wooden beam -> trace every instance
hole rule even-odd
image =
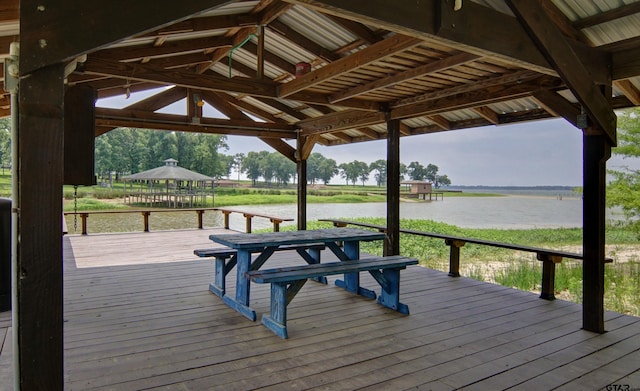
[[[602,24],[621,18],[635,14],[640,12],[640,2],[636,2],[624,5],[605,12],[601,12],[578,20],[572,23],[575,29],[582,29]]]
[[[506,2],[526,29],[541,51],[553,66],[582,105],[593,122],[611,141],[612,145],[616,145],[616,118],[609,101],[610,97],[604,97],[598,85],[593,82],[594,76],[584,67],[583,62],[594,61],[590,58],[586,59],[578,57],[572,47],[556,26],[550,19],[539,3],[523,0],[506,0]],[[600,51],[592,48],[591,56],[595,58],[605,55]]]
[[[614,82],[614,85],[623,92],[628,99],[636,106],[640,106],[640,90],[633,85],[630,80],[620,80]]]
[[[366,42],[367,44],[372,44],[383,40],[367,27],[361,23],[357,22],[334,15],[328,14],[327,16],[337,24],[342,27],[348,30],[352,33]]]
[[[306,136],[316,133],[329,133],[350,128],[368,126],[378,124],[384,122],[384,114],[379,112],[366,112],[360,111],[348,110],[325,115],[319,118],[315,118],[299,121],[296,125],[303,130],[302,134]]]
[[[269,30],[277,34],[301,47],[327,62],[332,62],[338,60],[341,56],[321,46],[321,45],[301,34],[287,25],[276,20],[268,25]]]
[[[577,119],[580,113],[580,109],[557,93],[546,90],[541,90],[534,93],[532,96],[545,110],[555,116],[562,117],[573,125],[578,127]]]
[[[486,93],[494,88],[500,89],[502,86],[514,84],[526,84],[535,79],[539,79],[540,75],[534,72],[526,70],[527,71],[519,71],[495,77],[491,77],[449,88],[441,89],[423,94],[397,100],[391,103],[391,107],[396,108],[401,106],[408,105],[459,94],[465,94],[482,90]]]
[[[604,323],[604,269],[605,247],[605,232],[606,220],[605,215],[606,203],[605,199],[606,187],[606,162],[612,153],[608,138],[603,135],[588,135],[596,132],[585,132],[583,139],[583,256],[583,329],[594,332],[601,333],[605,332]]]
[[[273,148],[287,158],[293,162],[297,162],[296,155],[296,149],[282,140],[277,138],[266,138],[260,137],[261,140]]]
[[[297,203],[297,218],[298,230],[307,230],[307,160],[303,159],[297,160],[297,174],[298,180]]]
[[[534,92],[543,89],[555,89],[562,85],[558,78],[542,75],[535,79],[509,85],[495,86],[487,89],[470,91],[449,96],[446,92],[443,97],[436,93],[435,98],[408,105],[392,108],[390,114],[392,119],[401,119],[427,115],[434,115],[454,110],[471,108],[529,96]],[[341,130],[379,124],[384,122],[384,116],[379,112],[366,112],[350,110],[345,110],[320,117],[301,121],[297,123],[305,135],[316,133],[329,133]]]
[[[612,59],[612,79],[615,80],[625,79],[638,76],[640,73],[640,46],[633,46],[635,47],[627,48],[625,47],[611,51]],[[635,44],[640,45],[640,40],[636,37],[627,41],[631,41]]]
[[[125,107],[127,109],[132,110],[149,111],[153,112],[181,100],[186,98],[187,94],[187,88],[175,86],[167,90],[151,96],[147,98]]]
[[[222,36],[215,36],[196,39],[173,41],[165,43],[159,46],[140,45],[114,48],[101,50],[91,54],[91,57],[96,58],[115,61],[124,61],[136,59],[173,56],[179,56],[184,54],[218,48],[229,48],[233,45],[231,38]]]
[[[129,80],[155,82],[160,84],[175,85],[191,88],[215,91],[234,92],[262,96],[275,97],[276,84],[262,80],[235,78],[231,79],[216,75],[200,75],[195,73],[175,70],[170,71],[155,67],[146,65],[126,63],[104,60],[96,60],[89,58],[84,64],[84,73],[113,77]]]
[[[0,3],[0,20],[4,22],[11,21],[19,21],[20,14],[19,9],[19,0],[2,0]]]
[[[152,31],[140,36],[149,37],[162,37],[177,34],[216,30],[225,30],[239,27],[258,26],[258,15],[246,14],[238,15],[223,15],[193,18],[181,21]]]
[[[232,1],[226,0],[194,0],[182,3],[166,0],[141,0],[137,1],[115,0],[98,4],[81,0],[68,0],[63,2],[49,3],[33,0],[20,0],[20,28],[21,56],[20,61],[21,75],[27,75],[39,68],[68,61],[90,51],[138,34],[171,24],[207,10],[214,9]],[[91,16],[91,33],[87,34],[87,25],[78,21],[78,15]]]
[[[18,219],[17,268],[14,269],[17,293],[14,298],[17,345],[13,348],[18,360],[18,388],[24,390],[64,390],[63,355],[63,269],[61,224],[62,208],[64,117],[64,64],[39,69],[20,81],[18,155],[15,159],[21,163],[12,171],[18,178],[17,202],[13,205],[18,209],[12,216]]]
[[[356,129],[361,132],[369,139],[374,140],[378,140],[384,137],[383,136],[383,135],[372,129],[367,127],[361,127]]]
[[[444,130],[450,130],[451,128],[451,122],[447,119],[440,115],[432,115],[434,116],[429,116],[428,119],[433,122],[439,127]]]
[[[343,132],[336,132],[332,133],[332,135],[348,144],[352,143],[353,141],[353,137]]]
[[[192,131],[201,128],[203,133],[233,134],[234,129],[240,135],[248,135],[271,138],[297,138],[296,127],[284,124],[255,122],[250,120],[229,120],[204,117],[200,119],[200,124],[194,124],[189,116],[182,115],[158,113],[121,109],[96,108],[96,124],[100,126],[134,127],[167,130],[181,130],[181,127],[187,127]],[[216,133],[215,129],[220,129]]]
[[[479,106],[481,107],[476,107],[472,109],[474,111],[482,117],[486,119],[486,120],[495,125],[499,124],[499,121],[498,114],[487,106]]]
[[[309,157],[317,141],[318,141],[321,135],[313,135],[299,138],[298,151],[298,160],[307,160]]]
[[[232,103],[228,100],[235,99],[229,95],[217,92],[209,91],[202,91],[201,95],[205,102],[209,103],[213,107],[229,118],[235,120],[248,120],[251,118],[240,110]]]
[[[496,57],[508,62],[514,62],[525,68],[552,75],[556,74],[544,57],[541,55],[524,30],[513,17],[467,0],[460,10],[454,11],[451,1],[443,0],[422,0],[394,2],[392,12],[387,0],[352,0],[348,1],[338,0],[284,0],[296,4],[304,4],[324,13],[328,13],[359,22],[368,25],[410,36],[437,41],[480,56]]]
[[[392,118],[409,118],[424,115],[440,114],[448,111],[471,108],[490,104],[529,96],[534,92],[541,89],[555,89],[562,85],[557,78],[544,75],[526,82],[507,85],[497,86],[482,90],[476,90],[444,97],[440,97],[406,106],[392,108],[391,113]]]
[[[403,50],[419,45],[423,41],[413,38],[397,35],[372,45],[349,56],[340,59],[317,70],[311,72],[299,78],[293,80],[278,87],[278,97],[286,97],[345,73],[382,59]]]
[[[407,136],[412,134],[412,128],[405,124],[401,122],[400,123],[398,126],[399,126],[399,130],[401,134]]]
[[[259,25],[268,25],[274,21],[289,10],[292,6],[291,4],[277,0],[273,2],[259,12]]]
[[[387,114],[387,226],[383,252],[384,256],[398,255],[400,252],[400,155],[400,120],[390,120]]]
[[[368,92],[383,88],[412,79],[448,69],[478,59],[476,55],[465,53],[460,53],[443,59],[408,70],[395,75],[380,79],[331,95],[329,100],[333,103]]]

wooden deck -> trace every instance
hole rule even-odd
[[[307,283],[289,306],[289,340],[282,340],[258,322],[251,322],[226,306],[206,289],[213,273],[212,261],[193,256],[192,249],[212,246],[207,237],[214,230],[189,230],[167,232],[73,236],[65,236],[65,378],[67,390],[105,389],[116,390],[162,389],[169,390],[327,389],[334,390],[370,389],[375,390],[426,389],[440,390],[557,389],[575,390],[598,389],[614,383],[640,388],[640,318],[608,312],[604,335],[581,331],[581,306],[563,301],[544,301],[533,294],[464,278],[450,278],[445,273],[414,266],[402,272],[401,301],[409,305],[412,315],[404,316],[361,297],[353,296],[332,285]],[[10,313],[0,313],[0,389],[11,384],[11,347]],[[268,285],[252,284],[252,304],[259,314],[269,311]],[[294,253],[278,252],[268,266],[298,263]],[[378,290],[377,283],[363,274],[364,286]]]

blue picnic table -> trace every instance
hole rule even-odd
[[[256,321],[256,312],[250,306],[250,280],[245,276],[248,271],[257,270],[282,246],[303,244],[324,243],[336,256],[341,261],[359,260],[360,253],[360,241],[384,240],[385,233],[352,228],[333,228],[326,229],[248,234],[243,233],[233,234],[213,234],[209,236],[210,240],[219,243],[237,251],[236,266],[236,286],[235,297],[231,297],[225,292],[222,297],[223,302],[251,320]],[[343,280],[335,281],[337,285],[350,292],[370,298],[376,298],[375,292],[360,286],[359,273],[346,273]],[[252,262],[252,254],[258,254],[256,258]],[[342,247],[339,246],[338,242],[342,242]],[[319,263],[319,258],[314,260]]]

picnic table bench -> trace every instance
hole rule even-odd
[[[215,257],[215,273],[214,282],[210,283],[209,290],[216,295],[220,297],[224,296],[226,292],[226,284],[225,282],[227,274],[234,268],[237,262],[237,250],[226,246],[194,250],[194,254],[200,257]],[[304,243],[300,244],[284,245],[274,249],[274,251],[296,251],[308,264],[316,263],[320,263],[320,252],[326,248],[325,243]],[[317,278],[316,281],[327,284],[326,276],[322,278]]]
[[[355,260],[359,259],[359,242],[364,241],[382,240],[386,237],[383,233],[351,228],[325,229],[293,231],[252,234],[213,234],[209,236],[211,240],[237,251],[235,259],[236,279],[235,292],[234,296],[222,292],[222,301],[229,306],[252,321],[256,321],[256,312],[250,305],[250,280],[246,276],[246,272],[260,269],[273,253],[283,248],[290,249],[294,246],[305,246],[323,244],[341,261]],[[351,292],[368,297],[375,298],[375,293],[359,285],[359,272],[345,273],[344,278],[338,285]],[[223,288],[224,276],[234,267],[231,259],[228,264],[217,260],[217,281]],[[308,264],[318,264],[320,260],[319,254],[314,258],[313,251],[308,252],[304,251],[298,252]],[[338,246],[338,242],[342,242],[342,246]],[[319,279],[326,278],[319,275]]]
[[[259,270],[253,270],[246,272],[246,277],[257,283],[271,283],[270,314],[263,314],[262,323],[276,334],[282,338],[289,338],[286,326],[287,312],[287,306],[304,285],[309,278],[325,277],[329,275],[357,273],[367,271],[371,274],[381,287],[381,293],[377,300],[379,304],[404,314],[409,314],[409,307],[399,301],[400,270],[404,269],[409,265],[418,264],[418,259],[400,256],[391,256],[318,264],[314,264]],[[341,285],[336,281],[337,285]]]

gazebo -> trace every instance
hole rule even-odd
[[[175,159],[170,158],[163,161],[166,165],[123,177],[125,184],[124,203],[142,203],[149,206],[185,207],[206,206],[206,198],[208,194],[213,195],[213,178],[178,166]],[[139,186],[134,187],[134,183],[138,182]]]

